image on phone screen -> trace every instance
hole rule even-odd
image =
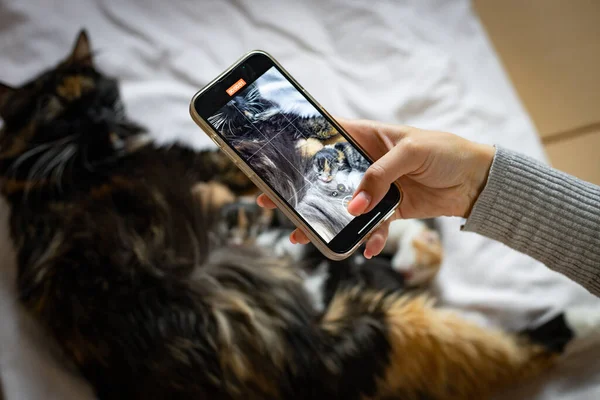
[[[327,244],[355,218],[347,210],[347,205],[370,164],[326,119],[275,67],[271,67],[255,81],[237,92],[226,104],[209,117],[208,121],[261,178],[291,206]]]

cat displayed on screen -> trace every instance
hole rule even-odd
[[[239,92],[223,107],[208,120],[261,178],[287,202],[315,231],[325,242],[330,242],[354,217],[347,212],[346,206],[367,168],[369,163],[317,110],[276,68],[272,67],[255,81]]]

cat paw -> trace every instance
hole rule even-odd
[[[551,319],[534,328],[527,329],[521,332],[526,337],[533,342],[543,346],[552,352],[560,353],[564,352],[566,346],[577,339],[585,339],[591,336],[596,335],[600,336],[600,310],[596,308],[586,307],[575,307],[567,309]]]
[[[526,338],[531,342],[539,345],[554,353],[562,353],[567,345],[572,341],[575,335],[568,323],[564,313],[557,314],[558,315],[536,327],[526,329],[520,332],[522,336]]]

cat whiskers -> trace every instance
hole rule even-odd
[[[62,184],[64,171],[66,167],[69,163],[74,157],[77,152],[77,146],[74,144],[70,144],[64,147],[66,148],[57,156],[58,161],[53,168],[52,175],[53,180],[56,184],[61,194],[63,192],[63,188]]]
[[[208,119],[214,126],[218,130],[225,136],[230,136],[229,134],[233,128],[233,122],[226,117],[225,113],[221,112],[216,114]]]
[[[27,181],[31,182],[41,177],[41,173],[47,164],[51,162],[58,154],[61,150],[61,147],[55,146],[49,149],[43,154],[41,155],[31,168],[27,177]]]
[[[44,151],[47,152],[40,156],[30,169],[26,181],[34,183],[26,188],[24,192],[24,200],[28,199],[29,193],[35,184],[44,181],[52,174],[58,184],[62,193],[62,186],[61,179],[67,164],[77,152],[77,147],[73,142],[75,135],[73,135],[48,143],[40,145],[32,149],[25,153],[15,161],[11,167],[13,177],[16,175],[18,166],[31,157]]]
[[[233,124],[231,120],[228,120],[227,123],[227,132],[232,132],[233,126]]]
[[[24,201],[28,200],[30,190],[37,185],[35,183],[41,183],[41,180],[36,180],[39,175],[39,173],[46,163],[50,162],[60,151],[60,148],[56,146],[49,148],[46,153],[39,157],[29,171],[26,181],[30,183],[30,185],[26,186],[24,190]]]
[[[33,156],[43,151],[51,148],[54,146],[59,145],[63,142],[70,140],[71,136],[66,138],[60,139],[52,142],[46,143],[41,144],[27,151],[18,157],[12,164],[9,169],[10,175],[13,178],[15,178],[19,166]]]
[[[208,119],[215,127],[216,129],[220,129],[222,125],[226,122],[227,122],[227,119],[222,111],[212,116]]]
[[[280,110],[276,107],[270,107],[266,108],[264,104],[260,102],[261,96],[259,91],[255,86],[247,95],[246,99],[246,104],[244,112],[250,114],[253,120],[266,119],[261,117],[268,111],[274,109],[277,110],[268,116],[277,114]]]
[[[251,87],[253,88],[247,93],[246,101],[251,102],[259,99],[260,93],[257,87],[255,86]]]

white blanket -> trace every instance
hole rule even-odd
[[[0,5],[0,80],[17,85],[67,54],[78,29],[86,26],[97,54],[97,64],[106,72],[120,78],[130,115],[147,125],[161,142],[179,139],[198,147],[213,145],[189,118],[188,110],[189,99],[197,90],[248,50],[260,48],[274,55],[324,107],[337,116],[369,118],[451,131],[482,142],[497,143],[542,159],[544,154],[532,125],[519,102],[468,0],[413,0],[401,1],[369,0],[253,1],[71,0],[1,0]],[[460,232],[458,219],[442,220],[446,256],[439,282],[444,303],[484,316],[487,323],[516,329],[569,305],[600,305],[596,299],[574,284],[531,259],[474,234]],[[88,387],[57,366],[36,329],[14,302],[14,261],[7,238],[6,206],[3,202],[0,217],[0,374],[7,399],[91,399]],[[600,398],[600,347],[596,345],[567,357],[559,368],[515,394],[511,398],[578,400]]]

